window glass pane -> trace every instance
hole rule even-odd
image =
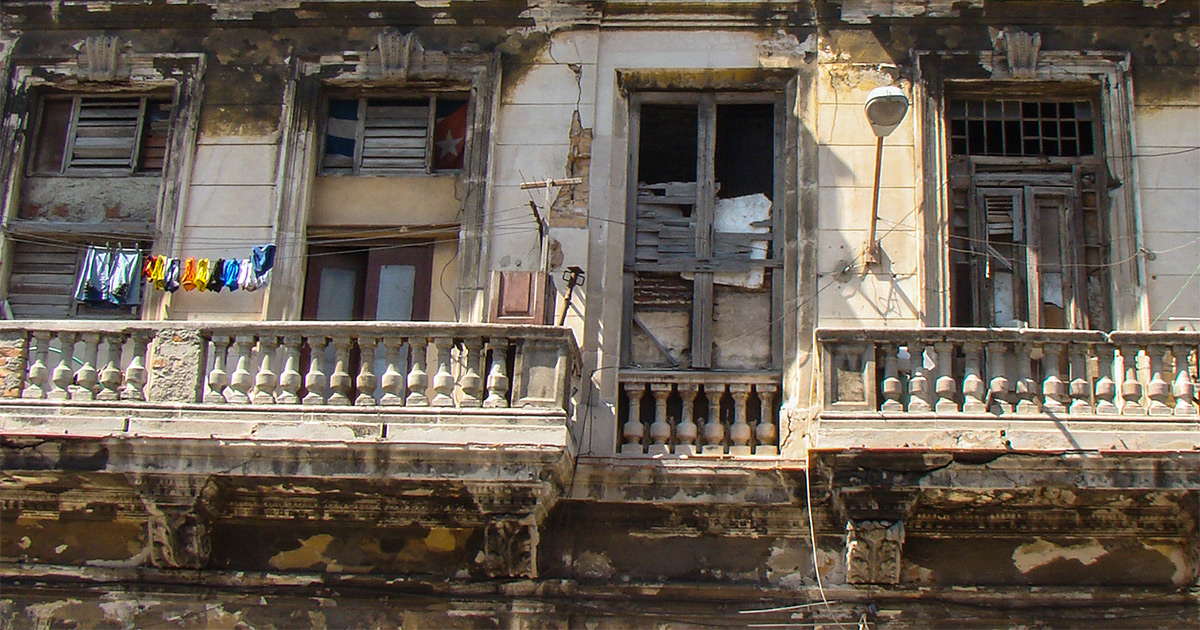
[[[407,321],[412,319],[415,288],[416,268],[411,265],[384,265],[380,267],[379,296],[376,306],[376,320],[383,321]]]
[[[355,270],[331,267],[321,269],[318,292],[318,302],[316,312],[316,319],[323,321],[345,321],[354,319],[354,309],[358,275]]]

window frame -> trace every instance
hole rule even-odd
[[[324,95],[321,101],[320,119],[322,123],[317,156],[317,176],[361,177],[366,176],[432,176],[457,174],[463,167],[448,169],[436,169],[435,134],[438,98],[465,102],[468,108],[467,125],[471,125],[473,101],[470,91],[441,91],[421,90],[407,91],[385,90],[367,90],[348,92],[334,91]],[[392,168],[363,170],[362,157],[369,101],[388,100],[414,100],[425,99],[427,111],[423,163],[423,169]],[[330,103],[341,100],[358,102],[356,125],[354,154],[349,167],[327,167],[326,162],[330,115]],[[464,153],[466,148],[464,135]]]
[[[712,226],[717,193],[715,186],[717,107],[721,105],[756,104],[773,106],[773,159],[770,245],[766,259],[724,261],[745,270],[760,269],[771,272],[769,338],[771,363],[765,368],[733,371],[778,371],[783,367],[782,331],[784,327],[782,313],[786,282],[783,274],[785,251],[785,188],[787,161],[784,155],[787,120],[786,104],[787,96],[783,89],[744,91],[730,89],[682,91],[643,90],[630,93],[628,99],[629,109],[626,214],[626,232],[620,364],[625,369],[714,370],[730,370],[713,366],[715,302],[712,277],[721,265],[714,260]],[[644,368],[632,365],[632,332],[636,323],[634,319],[636,273],[656,266],[667,272],[686,272],[676,264],[639,264],[636,260],[636,252],[639,157],[641,142],[641,107],[645,105],[692,105],[697,105],[697,201],[693,212],[698,217],[693,286],[694,304],[691,325],[691,364],[668,368]],[[702,225],[711,226],[708,239],[700,235]],[[706,183],[712,192],[705,196]]]
[[[176,108],[172,95],[155,92],[65,92],[47,91],[36,96],[37,106],[34,124],[30,126],[29,145],[31,149],[26,160],[26,175],[32,177],[128,177],[137,176],[160,177],[165,171],[168,159],[166,153],[171,143],[170,135],[175,125]],[[74,151],[78,137],[80,115],[84,101],[89,99],[102,100],[137,100],[138,111],[133,144],[127,168],[72,166]],[[46,104],[52,101],[70,101],[71,105],[62,146],[62,155],[57,170],[40,170],[37,164],[39,154],[42,149],[42,132],[46,122]],[[156,169],[145,169],[140,167],[145,147],[146,135],[149,131],[149,107],[156,103],[166,104],[169,111],[166,127],[162,165]]]

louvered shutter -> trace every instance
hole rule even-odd
[[[362,139],[360,170],[361,173],[406,171],[425,173],[426,169],[427,144],[431,110],[427,99],[417,100],[413,99],[397,100],[368,99]]]
[[[143,100],[136,98],[79,98],[76,102],[76,112],[73,138],[69,153],[68,170],[121,170],[128,171],[133,169],[143,110]]]

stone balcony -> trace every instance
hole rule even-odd
[[[820,408],[810,432],[814,448],[958,449],[1056,451],[1191,451],[1200,447],[1200,417],[1197,410],[1196,384],[1200,332],[1116,332],[1016,329],[979,329],[965,328],[893,329],[820,329],[816,335],[820,350]]]
[[[80,507],[125,522],[149,522],[149,538],[167,541],[153,549],[148,563],[164,567],[206,566],[212,544],[188,538],[224,522],[257,523],[256,528],[300,518],[340,531],[391,522],[418,532],[480,530],[482,537],[442,536],[443,556],[431,559],[432,567],[445,563],[445,554],[479,557],[472,570],[491,575],[527,575],[533,572],[537,524],[561,494],[575,450],[569,426],[580,355],[568,328],[442,323],[292,322],[246,323],[23,321],[0,324],[0,437],[3,441],[0,490],[7,514],[39,528]],[[225,550],[226,562],[236,564],[240,551]],[[83,560],[126,561],[102,556]]]

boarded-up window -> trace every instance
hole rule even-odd
[[[711,94],[635,95],[632,113],[636,158],[631,165],[630,229],[626,259],[627,292],[624,365],[636,368],[761,370],[778,368],[778,328],[781,288],[775,275],[782,257],[776,235],[779,217],[774,202],[778,177],[775,155],[782,108],[773,96]]]
[[[146,96],[47,96],[42,102],[31,168],[33,173],[44,175],[124,175],[136,173],[159,173],[163,169],[171,114],[171,104],[166,98]]]
[[[432,173],[463,168],[468,102],[463,96],[424,96],[399,98],[332,98],[328,103],[322,170],[326,174],[383,175]]]

